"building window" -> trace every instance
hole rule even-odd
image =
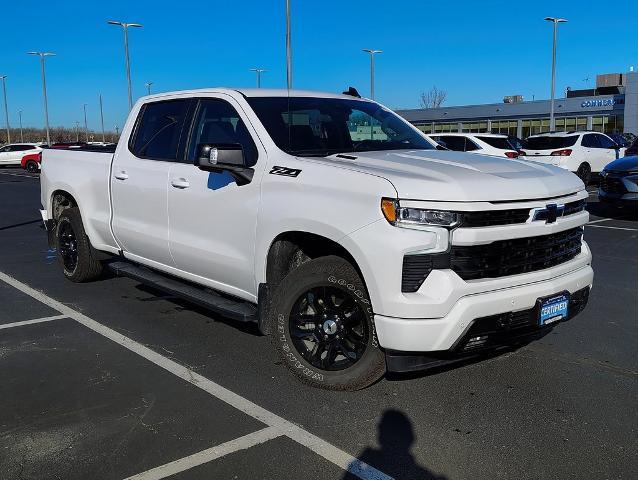
[[[422,125],[416,125],[417,128],[423,132],[427,134],[432,133],[432,124],[424,124]]]

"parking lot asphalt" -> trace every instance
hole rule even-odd
[[[300,384],[287,373],[267,342],[253,327],[237,324],[124,278],[109,278],[81,285],[67,282],[48,247],[39,219],[39,179],[20,170],[2,169],[0,173],[0,456],[0,479],[120,479],[140,474],[135,478],[227,479],[330,479],[363,478],[528,479],[561,478],[634,479],[638,470],[638,357],[635,352],[638,330],[635,280],[638,276],[638,217],[627,212],[600,208],[594,192],[590,197],[591,222],[584,234],[594,254],[595,285],[586,311],[527,347],[477,362],[428,374],[388,377],[364,391],[352,393],[321,391]]]

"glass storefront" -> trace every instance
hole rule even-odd
[[[530,119],[485,120],[458,122],[433,122],[415,125],[425,133],[446,133],[450,132],[481,133],[490,132],[518,136],[520,123],[520,135],[522,139],[529,136],[550,131],[550,120],[548,116],[544,118]],[[599,115],[591,117],[591,129],[596,131],[610,133],[624,132],[623,115]],[[564,116],[555,118],[555,131],[588,130],[588,116]]]

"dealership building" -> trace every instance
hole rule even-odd
[[[418,109],[398,110],[399,114],[426,133],[467,132],[486,133],[502,133],[524,138],[534,134],[550,131],[550,100],[525,101],[520,95],[504,97],[503,103]],[[555,103],[555,131],[591,130],[609,133],[621,133],[628,132],[638,135],[638,72],[631,71],[623,74],[597,75],[596,88],[583,90],[575,90],[567,89],[565,98],[556,98]]]

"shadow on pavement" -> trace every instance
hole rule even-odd
[[[391,409],[385,411],[378,425],[377,439],[379,448],[368,447],[359,455],[358,459],[378,469],[397,480],[447,480],[447,477],[438,475],[424,467],[417,464],[410,450],[416,439],[410,419],[400,411]],[[354,477],[347,472],[341,480],[349,480]]]

